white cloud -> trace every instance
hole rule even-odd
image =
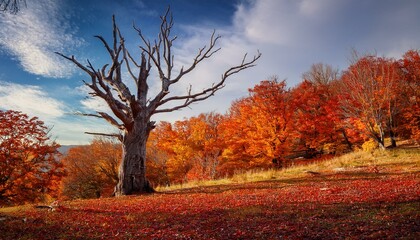
[[[57,138],[57,142],[58,142],[62,145],[76,145],[87,144],[93,139],[93,135],[84,134],[85,132],[108,133],[117,133],[118,131],[113,127],[108,124],[102,120],[87,117],[77,116],[72,116],[70,115],[63,118],[59,119],[55,121],[48,122],[48,126],[52,127],[52,133],[54,138]]]
[[[278,47],[307,47],[303,44],[308,44],[312,45],[317,42],[318,38],[323,35],[326,29],[333,30],[330,27],[336,23],[333,20],[336,16],[338,12],[342,10],[346,1],[322,0],[298,0],[294,1],[274,0],[261,0],[259,1],[253,1],[248,5],[239,5],[234,16],[234,27],[237,32],[242,32],[247,39],[257,44],[271,44]]]
[[[296,22],[288,21],[293,15],[294,10],[292,9],[292,5],[288,5],[281,1],[264,1],[256,1],[250,5],[252,6],[239,5],[234,17],[234,23],[236,30],[242,31],[249,40],[256,42],[268,43],[282,45],[289,44],[293,38],[293,31],[296,27]]]
[[[86,144],[90,142],[93,136],[89,135],[83,133],[85,132],[115,133],[117,130],[103,120],[92,118],[74,115],[74,110],[70,109],[66,104],[51,97],[40,86],[26,85],[0,81],[0,109],[9,110],[17,110],[29,115],[30,117],[35,116],[45,122],[45,126],[52,128],[51,134],[51,138],[63,145],[76,144]],[[85,110],[90,106],[89,111],[97,106],[91,106],[86,103]],[[75,94],[82,94],[78,88]]]
[[[109,108],[104,100],[98,97],[91,97],[89,93],[93,91],[90,89],[85,85],[80,85],[82,86],[77,87],[74,92],[81,96],[85,96],[84,97],[80,102],[83,108],[84,113],[88,113],[97,112],[97,111],[110,113],[110,109]]]
[[[92,111],[97,112],[110,112],[110,109],[104,100],[98,97],[89,97],[80,101],[82,105],[87,111],[86,113],[91,113]]]
[[[45,121],[55,119],[63,116],[66,110],[65,104],[59,101],[48,96],[49,95],[40,88],[41,87],[30,85],[24,85],[0,81],[0,108],[5,109],[17,110],[27,114],[31,116],[36,116]]]
[[[54,54],[55,51],[62,52],[78,46],[82,44],[82,40],[74,36],[74,32],[65,17],[66,15],[60,7],[61,1],[38,0],[40,1],[27,1],[28,6],[20,11],[18,15],[6,14],[0,14],[0,21],[2,34],[0,34],[0,47],[17,60],[25,71],[38,75],[49,77],[68,77],[72,72],[73,67],[70,63],[63,60],[58,55]]]

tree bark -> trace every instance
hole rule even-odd
[[[397,147],[396,138],[396,134],[394,130],[395,128],[395,122],[393,121],[394,117],[392,113],[392,109],[390,108],[389,112],[391,113],[389,117],[388,124],[389,134],[391,142],[391,146],[392,148],[396,148]],[[391,107],[391,104],[390,105]]]
[[[392,148],[396,148],[397,146],[395,132],[391,129],[390,128],[389,133],[391,142],[391,146]]]
[[[350,151],[354,150],[353,149],[353,146],[351,142],[349,140],[345,131],[345,129],[341,129],[342,134],[347,145]]]
[[[134,124],[133,128],[125,134],[123,141],[123,158],[119,170],[119,181],[114,191],[115,196],[130,195],[140,193],[150,193],[155,191],[146,177],[146,144],[151,128],[152,122],[138,120]]]
[[[382,131],[381,130],[379,136],[374,135],[374,141],[376,141],[380,150],[386,150],[385,144],[384,141],[384,135]]]

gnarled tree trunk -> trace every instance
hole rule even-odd
[[[152,128],[153,128],[152,123],[142,120],[136,119],[137,120],[130,131],[127,131],[123,139],[123,158],[119,170],[119,181],[115,189],[115,195],[117,196],[134,194],[139,193],[149,193],[155,191],[146,177],[146,145],[149,134]]]

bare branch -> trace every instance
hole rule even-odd
[[[97,96],[105,100],[110,108],[114,114],[116,116],[123,122],[125,126],[131,125],[131,121],[127,115],[129,111],[128,107],[117,100],[113,97],[111,92],[108,86],[104,83],[103,78],[103,73],[96,72],[95,70],[90,62],[88,61],[89,66],[87,67],[84,66],[74,58],[74,56],[69,57],[57,52],[55,53],[59,55],[72,62],[81,69],[87,73],[91,76],[91,84],[85,83],[85,84],[94,91],[91,95]],[[101,90],[97,84],[98,83],[103,90]],[[122,89],[129,89],[124,85],[122,85],[126,87]],[[105,65],[102,69],[106,69]],[[109,82],[113,83],[112,81]]]
[[[84,132],[85,134],[94,135],[100,136],[113,137],[118,138],[122,143],[123,137],[121,134],[112,134],[102,133],[88,132]]]
[[[95,71],[93,67],[88,60],[90,70],[75,59],[74,56],[69,57],[61,53],[55,52],[59,55],[72,62],[81,69],[87,73],[91,76],[91,84],[84,83],[95,92],[91,95],[97,96],[105,100],[111,109],[114,114],[126,125],[130,124],[131,122],[124,112],[126,113],[130,112],[126,105],[122,104],[113,97],[111,92],[108,86],[102,81],[103,73],[102,75]],[[97,84],[98,82],[104,91],[99,88]],[[102,68],[106,68],[106,65]],[[127,87],[124,88],[128,89]]]
[[[117,56],[118,54],[117,52],[121,49],[117,50],[117,32],[119,32],[119,29],[118,29],[116,24],[115,15],[112,16],[113,28],[113,46],[114,52],[115,52]],[[121,47],[120,45],[119,48]]]
[[[57,52],[54,52],[58,55],[59,55],[64,58],[72,62],[81,69],[87,73],[91,76],[95,74],[92,72],[87,68],[76,60],[73,55],[70,57],[67,56],[61,53]]]
[[[161,79],[165,76],[163,71],[161,67],[160,60],[160,54],[159,47],[160,47],[158,43],[154,43],[156,44],[154,46],[150,46],[150,42],[148,46],[146,42],[145,41],[145,46],[146,44],[147,48],[140,46],[141,50],[146,53],[153,63],[157,70]],[[155,56],[156,54],[156,58]]]
[[[181,78],[190,72],[201,62],[205,59],[210,58],[212,55],[220,50],[220,48],[214,49],[218,40],[222,37],[218,36],[215,36],[215,31],[213,31],[210,40],[209,47],[204,46],[203,48],[200,48],[192,63],[186,70],[182,67],[177,77],[171,80],[170,79],[170,73],[166,76],[161,77],[162,83],[162,87],[160,92],[156,96],[150,103],[149,106],[150,112],[154,112],[156,108],[166,102],[166,100],[162,101],[163,98],[169,93],[169,89],[170,85],[177,83]],[[212,90],[204,90],[203,92],[196,96],[187,95],[180,98],[175,97],[168,101],[176,100],[180,100],[194,98],[206,94]],[[172,71],[173,65],[173,61],[169,55],[165,57],[168,70]],[[165,45],[170,49],[172,45],[172,43],[176,38],[169,40],[169,35],[164,38]],[[159,65],[158,70],[163,73],[163,72]],[[172,25],[172,19],[169,26],[170,28]],[[244,65],[244,58],[242,61],[242,65]],[[170,50],[166,51],[170,54]]]
[[[206,46],[202,47],[204,48],[200,48],[194,59],[193,63],[186,70],[182,70],[185,69],[182,67],[177,77],[172,80],[171,79],[171,84],[173,84],[177,82],[185,75],[192,71],[199,63],[205,59],[209,58],[214,54],[220,50],[221,48],[214,49],[215,46],[217,42],[221,37],[220,35],[219,35],[215,37],[215,31],[213,31],[210,40],[209,46],[206,50]]]
[[[169,6],[168,8],[164,16],[165,17],[161,17],[162,22],[161,23],[161,34],[162,39],[159,40],[163,41],[163,49],[164,50],[163,55],[166,66],[167,71],[166,78],[170,80],[173,67],[173,57],[171,53],[171,49],[173,41],[177,38],[170,39],[170,33],[173,26],[173,17],[170,11],[170,10]],[[169,17],[169,23],[168,20],[168,15]]]
[[[168,102],[172,101],[176,101],[185,100],[183,104],[170,108],[165,109],[161,109],[153,111],[153,113],[158,113],[169,112],[177,110],[186,107],[195,102],[201,101],[205,100],[211,96],[213,96],[218,90],[222,89],[227,78],[245,69],[255,66],[255,62],[261,57],[261,53],[259,51],[256,56],[254,56],[252,60],[246,62],[246,53],[240,65],[233,67],[229,69],[222,75],[221,79],[217,84],[213,84],[212,87],[205,89],[201,92],[193,94],[191,94],[191,87],[188,91],[188,94],[183,96],[175,96],[164,99],[159,102],[157,107],[158,107]]]
[[[98,38],[103,44],[107,50],[109,54],[110,55],[112,60],[115,58],[114,52],[113,51],[109,46],[105,39],[102,36],[96,35],[94,37]]]
[[[97,112],[97,114],[80,113],[76,113],[77,115],[84,116],[94,117],[104,119],[112,125],[116,127],[121,130],[124,128],[124,125],[121,124],[111,116],[108,114],[104,112]]]
[[[128,71],[131,77],[134,81],[137,86],[138,86],[138,80],[136,76],[134,74],[131,68],[130,63],[131,61],[136,67],[140,67],[138,65],[131,56],[128,51],[125,47],[124,45],[123,48],[123,55],[126,65]]]

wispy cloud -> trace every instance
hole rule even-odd
[[[18,15],[6,14],[0,14],[0,23],[2,32],[0,35],[0,47],[17,60],[25,71],[38,75],[49,77],[68,77],[72,72],[72,68],[71,64],[60,59],[54,52],[56,51],[65,52],[82,44],[83,40],[75,36],[64,11],[60,6],[63,5],[61,0],[53,1],[43,0],[37,1],[27,1],[27,8],[22,8]]]
[[[43,89],[38,86],[28,85],[24,85],[13,83],[0,81],[0,109],[9,109],[21,111],[31,116],[36,116],[45,121],[52,120],[61,117],[65,114],[66,109],[65,104],[53,98],[49,97],[47,93]]]
[[[74,115],[74,111],[64,103],[48,95],[48,93],[38,86],[18,84],[14,83],[0,81],[0,109],[7,110],[11,109],[23,112],[31,117],[35,116],[44,122],[47,127],[52,128],[51,133],[52,139],[56,139],[60,144],[87,144],[92,138],[92,136],[84,134],[84,132],[93,132],[112,133],[116,131],[113,127],[109,125],[104,121],[97,119]],[[100,110],[91,103],[87,103],[83,106],[89,110],[93,109]]]

